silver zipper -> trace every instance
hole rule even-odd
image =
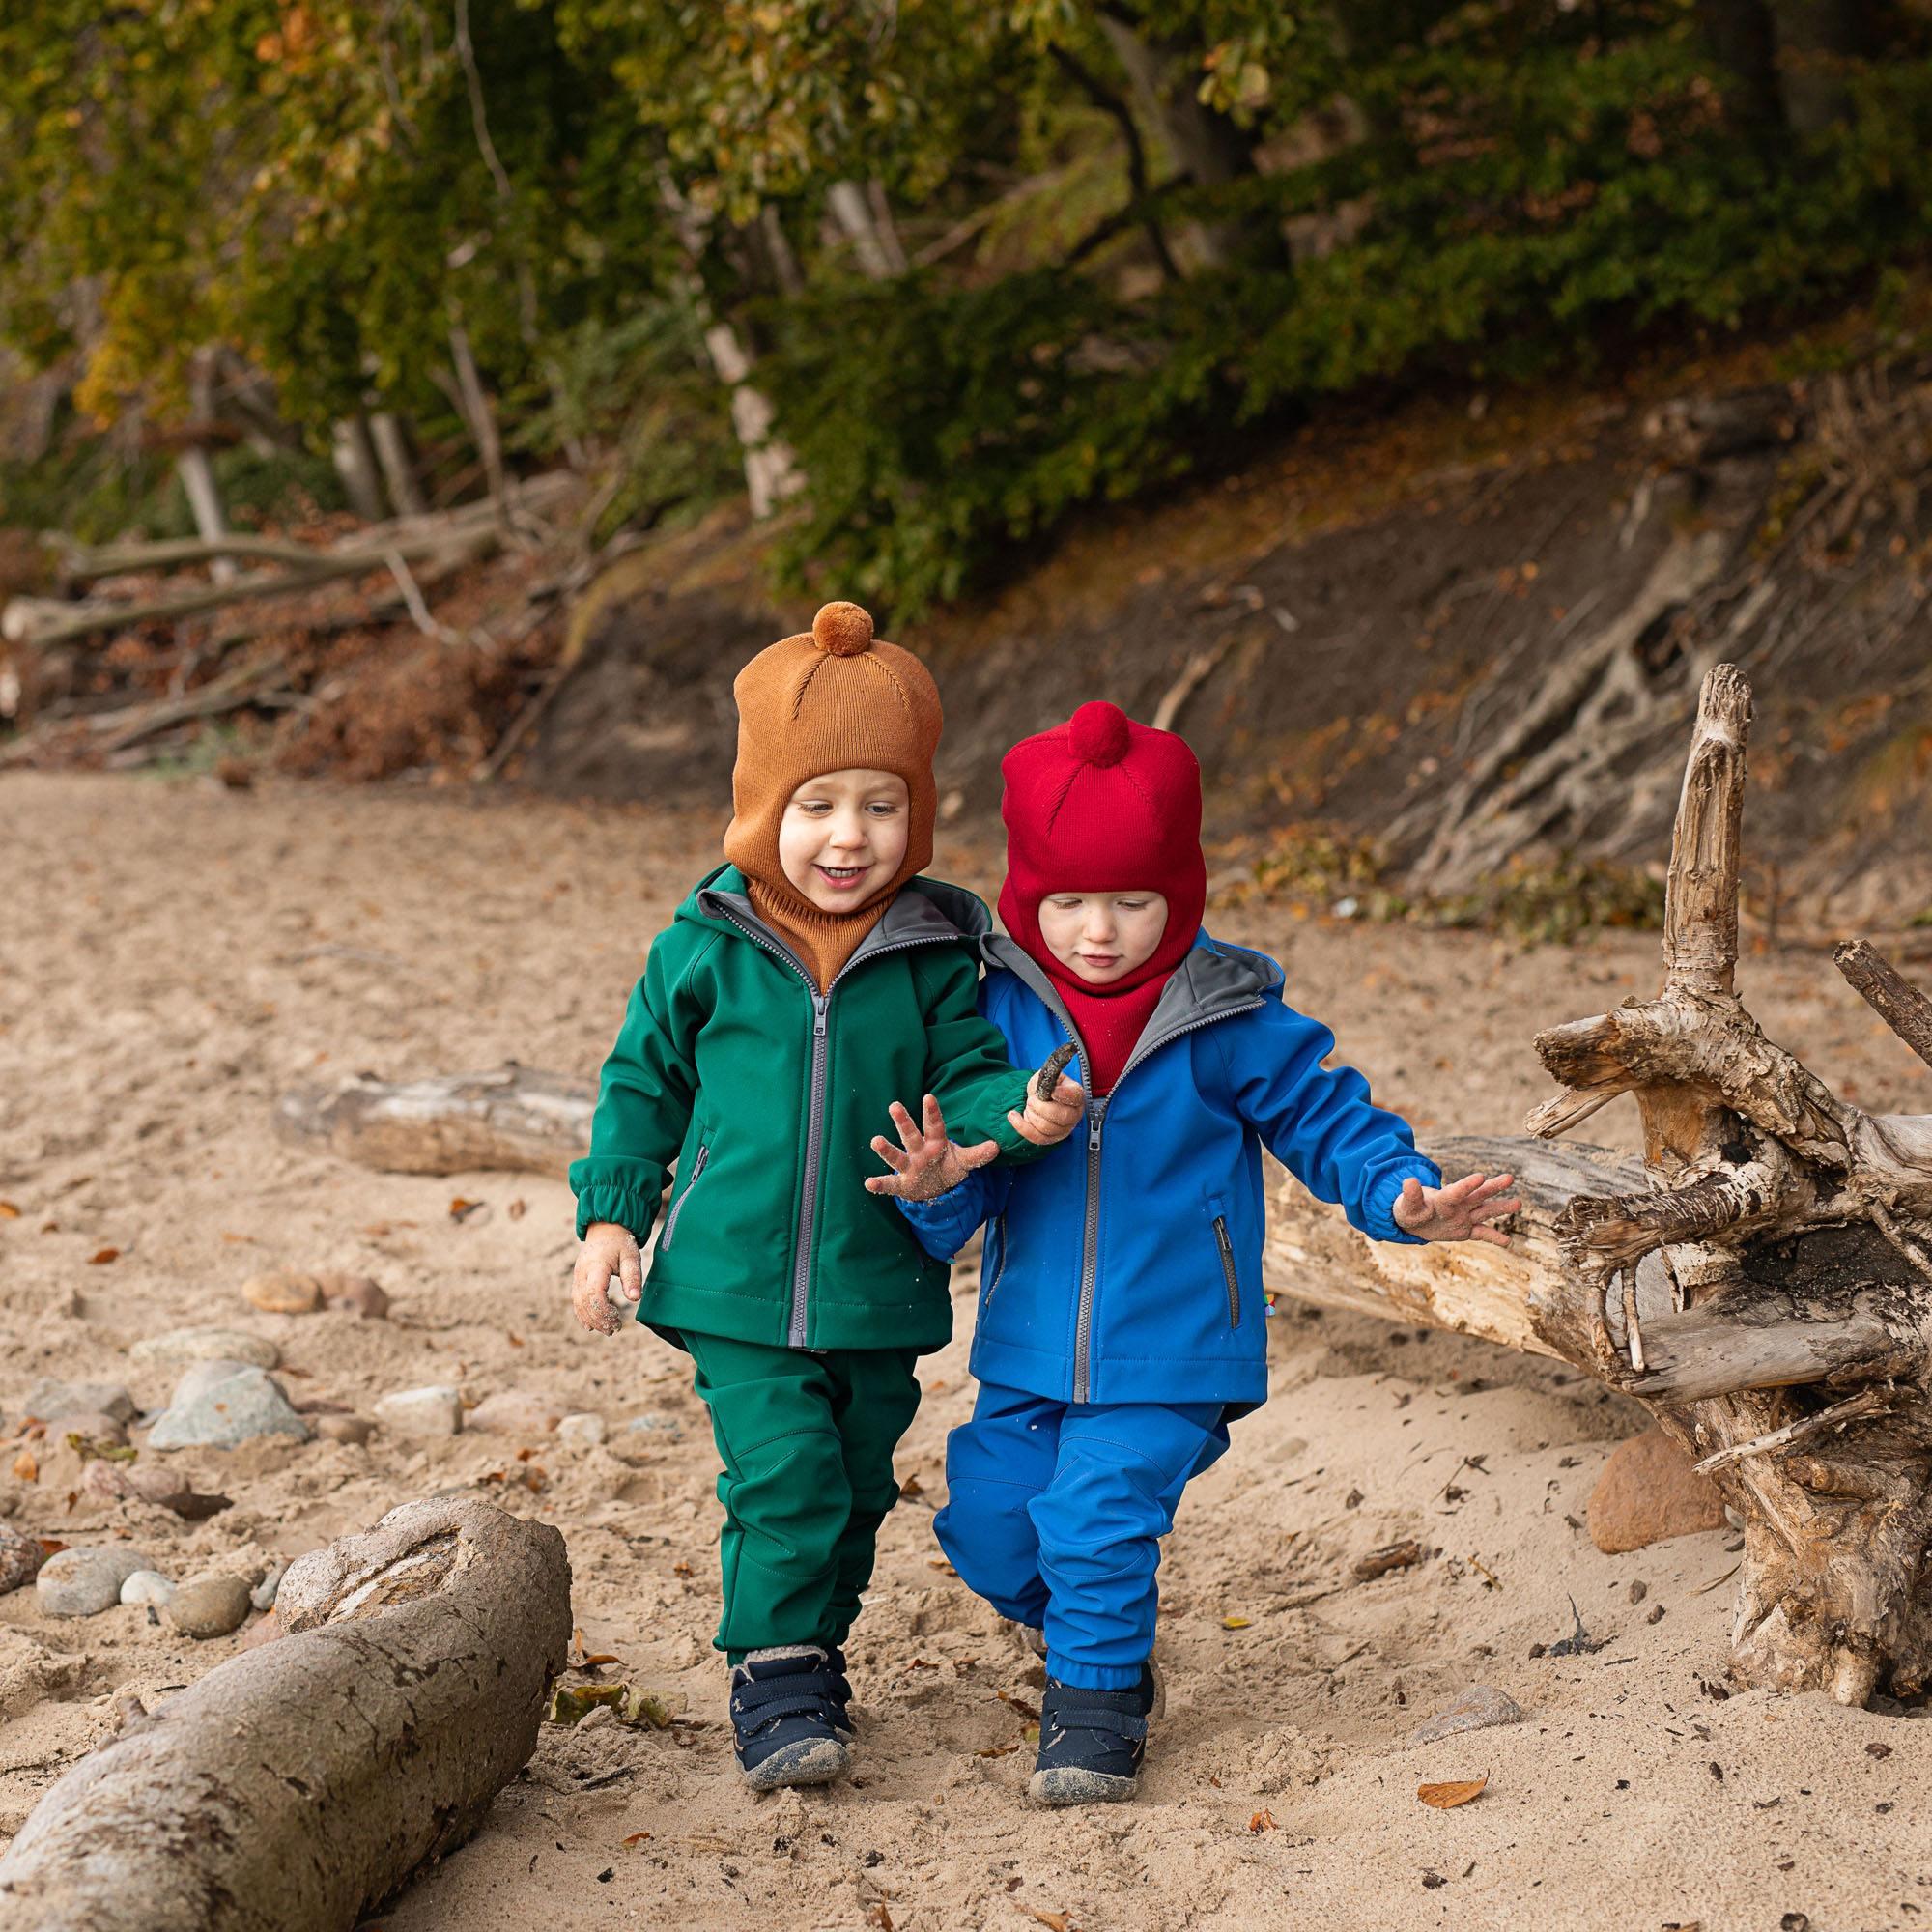
[[[1007,1215],[1003,1213],[996,1218],[995,1225],[1000,1243],[1000,1256],[998,1264],[987,1286],[980,1305],[982,1313],[989,1306],[994,1292],[1006,1269],[1009,1257]]]
[[[806,984],[813,1007],[813,1037],[804,1171],[795,1234],[795,1258],[786,1346],[803,1350],[807,1345],[810,1254],[822,1148],[829,1055],[828,1013],[830,998],[848,972],[861,962],[922,945],[950,943],[961,935],[927,935],[897,941],[853,954],[821,996],[810,973],[798,956],[774,937],[747,923],[724,906],[718,909],[741,932],[797,972]]]
[[[710,1151],[708,1144],[700,1144],[696,1152],[691,1174],[682,1191],[674,1203],[658,1243],[659,1253],[670,1249],[678,1220],[707,1162]]]
[[[1225,1216],[1216,1214],[1212,1224],[1220,1257],[1228,1297],[1231,1326],[1236,1328],[1240,1325],[1241,1314],[1237,1274]]]
[[[1169,1030],[1135,1051],[1116,1080],[1109,1095],[1090,1103],[1083,1257],[1076,1320],[1072,1401],[1083,1404],[1091,1400],[1090,1365],[1092,1314],[1096,1283],[1101,1147],[1105,1111],[1130,1071],[1165,1044],[1202,1027],[1262,1008],[1266,1002],[1257,999]],[[1077,1045],[1079,1037],[1063,1006],[1062,1019]],[[1091,1063],[1082,1046],[1082,1066],[1091,1070]]]

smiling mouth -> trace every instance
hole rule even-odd
[[[815,867],[823,878],[836,888],[844,889],[855,885],[865,878],[870,869],[870,866],[837,867],[821,865]]]

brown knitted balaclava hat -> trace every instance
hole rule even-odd
[[[942,729],[941,704],[931,676],[916,656],[874,636],[870,614],[852,603],[833,601],[817,611],[810,633],[784,638],[753,657],[733,682],[740,732],[733,781],[734,814],[724,838],[724,856],[745,875],[753,908],[794,946],[825,990],[904,883],[924,867],[931,856],[936,804],[932,761]],[[902,778],[909,793],[908,844],[895,876],[863,906],[832,914],[811,905],[786,879],[779,860],[779,823],[795,790],[809,780],[846,768],[883,770]]]

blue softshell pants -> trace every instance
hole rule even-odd
[[[1171,1528],[1183,1487],[1230,1445],[1224,1405],[1068,1404],[982,1383],[972,1418],[950,1435],[947,1455],[949,1500],[934,1523],[942,1547],[964,1581],[1009,1619],[1045,1631],[1048,1674],[1070,1686],[1101,1690],[1132,1689],[1153,1646],[1159,1539]]]

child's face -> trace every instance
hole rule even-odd
[[[909,836],[909,792],[904,781],[892,772],[846,768],[815,777],[796,788],[782,814],[779,830],[779,859],[785,878],[804,899],[824,912],[842,912],[862,906],[895,876],[905,856]]]
[[[1164,895],[1150,891],[1096,894],[1051,893],[1039,905],[1037,917],[1042,938],[1055,958],[1089,983],[1102,986],[1125,977],[1147,961],[1156,950],[1166,926],[1168,908]]]

